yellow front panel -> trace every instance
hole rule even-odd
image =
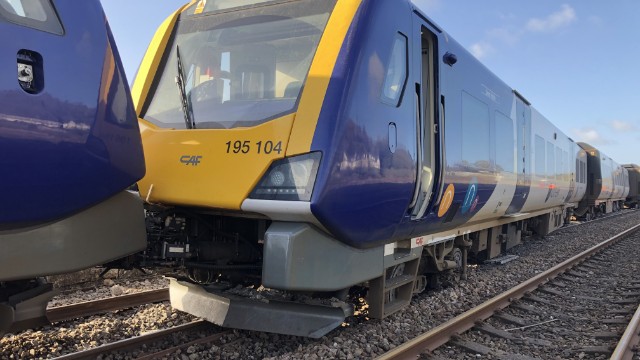
[[[349,28],[362,0],[340,0],[337,4],[329,20],[316,52],[316,56],[313,61],[301,96],[298,111],[298,116],[291,133],[291,141],[287,156],[292,156],[309,152],[324,99],[339,53]]]
[[[143,120],[140,123],[147,167],[146,176],[138,183],[141,197],[152,203],[156,203],[230,209],[239,210],[242,202],[248,195],[266,171],[273,160],[284,157],[291,127],[295,116],[289,115],[251,128],[217,129],[176,130],[159,128]]]

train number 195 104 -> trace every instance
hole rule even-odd
[[[230,141],[226,142],[226,152],[236,154],[246,154],[254,152],[258,154],[269,154],[274,153],[281,154],[282,150],[282,141],[258,141],[254,142],[247,140],[237,140],[235,141]]]

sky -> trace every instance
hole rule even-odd
[[[616,0],[615,3],[597,0],[548,0],[526,1],[500,0],[413,0],[434,22],[475,56],[500,78],[527,98],[537,110],[574,140],[587,142],[596,147],[619,163],[640,163],[640,43],[638,39],[640,28],[637,15],[640,11],[640,0]],[[166,17],[186,2],[181,0],[101,0],[121,55],[129,82],[131,82],[155,30]]]

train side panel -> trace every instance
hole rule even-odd
[[[315,132],[311,150],[322,152],[323,156],[311,204],[312,212],[334,236],[356,247],[371,247],[394,237],[398,226],[402,222],[411,199],[416,178],[416,160],[415,81],[409,80],[397,102],[385,101],[383,97],[383,83],[390,65],[393,61],[392,50],[396,40],[403,42],[408,54],[409,40],[414,36],[410,21],[399,21],[410,17],[411,11],[406,3],[398,4],[385,3],[375,7],[372,2],[363,2],[357,13],[342,49],[329,85]],[[416,66],[411,62],[410,67]]]
[[[2,166],[7,169],[0,180],[4,208],[0,213],[0,223],[28,224],[43,221],[50,221],[86,208],[114,195],[140,178],[145,173],[139,132],[124,73],[99,3],[92,1],[77,4],[71,1],[57,1],[48,20],[55,23],[59,21],[63,34],[52,33],[6,20],[0,22],[0,30],[3,35],[3,49],[0,61],[4,80],[0,85],[0,151],[5,155]],[[16,70],[16,65],[33,68],[33,89],[21,89]],[[6,19],[22,16],[10,14],[4,9]],[[87,16],[77,16],[78,12]]]
[[[532,147],[531,158],[533,178],[531,192],[522,211],[529,212],[563,205],[571,190],[572,174],[575,174],[575,162],[569,161],[569,155],[572,151],[572,141],[556,127],[536,111],[532,111],[532,128],[531,141]]]
[[[0,196],[3,200],[0,209],[0,281],[14,280],[75,270],[113,260],[144,248],[145,242],[141,201],[124,190],[143,176],[145,169],[139,130],[124,72],[110,31],[99,1],[82,1],[59,0],[54,2],[46,1],[17,1],[0,8],[0,31],[3,35],[0,63],[0,150],[4,155],[0,163],[3,175],[0,179]]]

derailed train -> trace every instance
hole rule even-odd
[[[247,299],[224,291],[241,283],[301,294],[343,297],[356,286],[366,287],[370,317],[382,318],[406,306],[412,297],[443,274],[465,268],[468,255],[492,259],[530,233],[545,235],[563,225],[572,215],[588,217],[621,209],[629,191],[627,170],[588,144],[575,143],[531,106],[526,99],[495,76],[409,1],[311,0],[280,1],[252,0],[237,2],[210,0],[190,2],[168,18],[159,28],[143,60],[132,90],[139,118],[147,164],[147,175],[138,183],[140,194],[147,202],[149,246],[143,257],[146,265],[166,264],[188,268],[191,279],[172,279],[170,291],[172,306],[224,326],[318,337],[342,323],[348,312],[344,308]]]
[[[137,119],[118,53],[99,1],[49,0],[0,1],[0,172],[0,333],[34,325],[36,319],[44,320],[46,303],[54,294],[51,285],[42,280],[41,276],[68,272],[102,264],[142,250],[146,247],[143,204],[138,195],[124,191],[144,175],[144,161]]]
[[[478,258],[493,258],[534,232],[542,236],[559,227],[573,214],[586,217],[617,210],[637,196],[629,193],[628,171],[594,148],[571,140],[535,110],[524,97],[499,80],[408,1],[328,0],[211,0],[190,2],[162,23],[142,63],[132,91],[145,150],[147,173],[137,186],[146,204],[148,246],[134,260],[144,266],[185,267],[190,278],[171,280],[172,305],[224,326],[317,337],[340,325],[351,309],[336,301],[331,307],[312,302],[257,301],[227,290],[239,285],[261,285],[303,299],[308,295],[345,299],[353,288],[366,289],[370,317],[381,318],[405,307],[413,295],[454,272],[463,272],[468,253]],[[63,34],[22,28],[40,24],[4,0],[0,0],[0,25],[9,49],[0,59],[0,68],[16,67],[33,71],[0,85],[9,97],[0,97],[0,151],[22,155],[1,164],[6,170],[0,180],[3,198],[11,200],[0,207],[0,309],[5,320],[28,308],[24,302],[50,291],[32,278],[77,269],[121,257],[145,247],[140,203],[123,190],[144,175],[138,131],[117,52],[97,1],[58,0],[47,18],[63,23]],[[75,55],[63,66],[52,53],[61,48]],[[46,114],[35,113],[34,100],[45,104]],[[87,30],[93,41],[83,41],[81,29]],[[46,8],[50,1],[34,1]]]

